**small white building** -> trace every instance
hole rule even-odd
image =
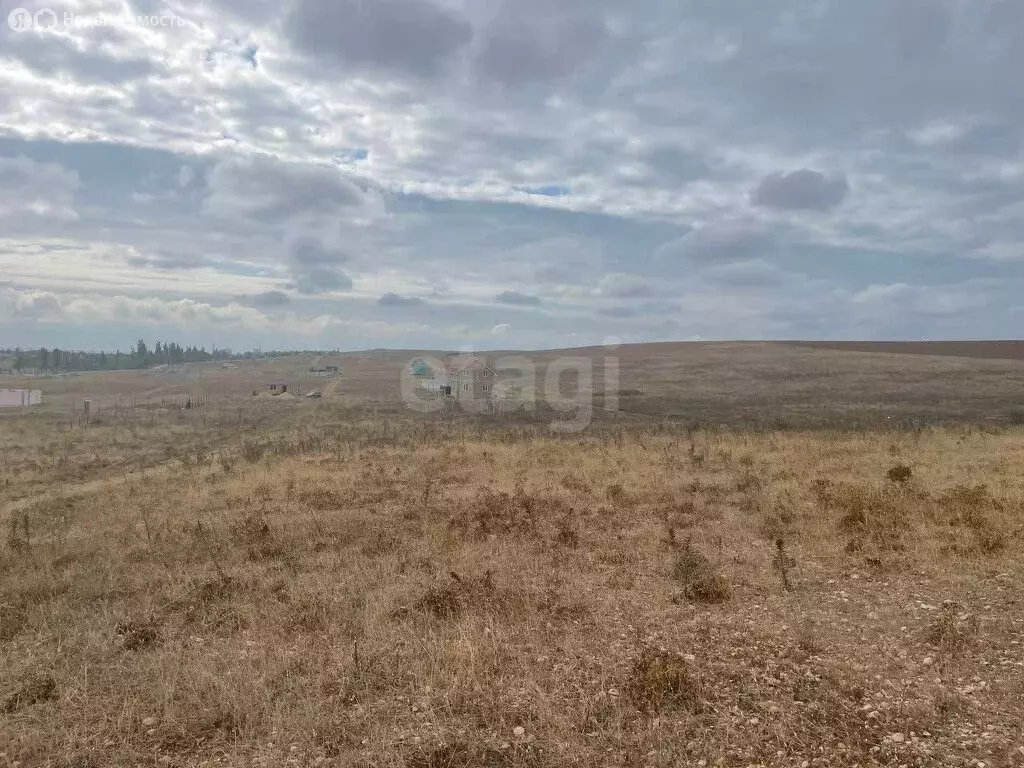
[[[0,407],[24,407],[42,404],[42,390],[14,389],[0,389]]]
[[[450,397],[455,389],[454,378],[447,370],[442,372],[421,377],[417,377],[417,383],[419,387],[425,391],[440,393]]]

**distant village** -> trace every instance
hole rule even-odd
[[[318,399],[323,397],[323,391],[313,390],[297,395],[289,390],[290,383],[286,380],[280,379],[275,379],[267,382],[263,392],[253,391],[253,396],[266,399],[271,398],[282,400],[298,399],[300,396],[309,399]],[[308,376],[314,378],[331,378],[341,376],[341,370],[339,365],[335,363],[331,364],[320,362],[308,368]]]

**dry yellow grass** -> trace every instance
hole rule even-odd
[[[622,429],[557,441],[525,430],[444,431],[414,423],[326,429],[314,434],[247,433],[146,475],[113,475],[73,492],[7,505],[0,559],[0,766],[233,765],[489,766],[862,765],[1020,765],[1024,759],[1019,713],[1024,696],[1024,610],[1021,600],[1024,432],[959,429],[894,432],[747,433]],[[15,477],[9,497],[25,497]]]

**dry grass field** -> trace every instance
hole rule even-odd
[[[813,348],[870,353],[916,354],[920,355],[960,357],[978,359],[1024,359],[1024,341],[1016,340],[988,341],[946,342],[941,341],[913,342],[888,341],[882,342],[790,342],[790,343]]]
[[[552,434],[540,417],[419,416],[402,408],[387,385],[406,357],[380,354],[351,360],[340,387],[320,402],[270,403],[246,396],[252,380],[289,373],[287,359],[271,370],[199,376],[211,398],[202,408],[180,409],[165,399],[194,392],[187,381],[140,402],[155,386],[149,373],[117,373],[117,394],[84,376],[60,381],[44,408],[0,416],[0,766],[71,768],[110,766],[340,766],[432,768],[599,766],[1024,766],[1024,474],[1024,429],[1002,422],[910,428],[748,429],[694,425],[702,419],[601,414],[583,434]],[[795,349],[782,362],[771,345],[752,345],[741,360],[712,344],[692,353],[704,366],[689,394],[673,378],[670,350],[654,350],[622,383],[678,404],[687,396],[711,403],[715,376],[725,404],[755,408],[751,382],[760,379],[763,420],[792,417],[816,370],[859,370],[864,389],[848,381],[856,417],[894,368],[844,361],[842,352]],[[1008,409],[1019,362],[989,361],[976,365],[973,391],[949,407],[981,398]],[[65,406],[81,397],[132,397],[141,404],[71,427]],[[919,359],[907,374],[927,392],[927,371],[967,377],[959,359]],[[843,377],[803,397],[841,397]]]
[[[629,344],[532,353],[497,351],[486,353],[489,362],[526,357],[536,365],[536,389],[543,392],[551,363],[568,358],[590,364],[595,410],[611,405],[626,413],[692,425],[776,429],[918,426],[969,423],[997,426],[1024,424],[1024,360],[1018,343],[873,344],[822,344],[747,342],[697,343]],[[442,362],[444,353],[407,350],[377,351],[327,356],[297,355],[266,360],[239,361],[226,368],[218,363],[187,364],[169,375],[145,371],[88,373],[67,377],[28,378],[0,375],[0,387],[41,388],[54,424],[81,411],[83,399],[91,397],[105,424],[144,420],[124,415],[129,405],[156,411],[171,411],[188,397],[209,401],[219,415],[206,421],[229,424],[229,417],[275,409],[253,401],[251,393],[264,391],[269,381],[287,381],[293,394],[319,390],[336,405],[387,410],[401,405],[403,370],[420,355]],[[344,374],[336,379],[312,378],[308,368],[325,360],[339,364]],[[614,360],[619,372],[617,382],[605,381],[606,360]],[[0,411],[1,430],[8,414]],[[258,415],[251,421],[262,423],[267,420]]]

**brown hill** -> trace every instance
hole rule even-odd
[[[788,344],[819,349],[854,352],[925,355],[935,356],[992,359],[1024,360],[1024,340],[1005,340],[1003,341],[890,341],[874,342],[852,341],[826,342],[804,341],[782,342]]]

